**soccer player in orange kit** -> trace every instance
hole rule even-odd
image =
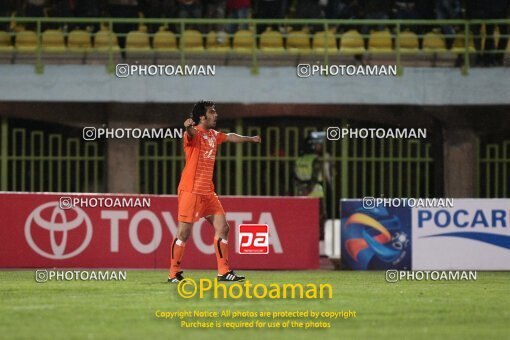
[[[190,118],[183,123],[186,129],[184,136],[184,147],[186,162],[178,189],[178,227],[176,236],[172,242],[171,251],[171,261],[168,282],[177,283],[184,280],[180,266],[185,247],[185,243],[189,237],[193,223],[203,217],[215,228],[214,244],[218,269],[217,281],[243,281],[245,277],[238,275],[229,267],[228,258],[228,234],[229,228],[223,208],[214,190],[214,186],[212,181],[215,159],[218,145],[227,142],[239,143],[246,142],[261,143],[261,138],[257,136],[249,137],[231,133],[227,134],[214,130],[218,117],[214,102],[208,101],[200,101],[194,105]]]

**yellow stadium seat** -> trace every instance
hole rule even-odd
[[[62,53],[66,51],[66,48],[62,31],[56,30],[50,29],[52,30],[46,30],[42,35],[42,48],[45,53]]]
[[[392,42],[392,37],[389,31],[375,31],[370,33],[368,44],[368,51],[372,53],[379,53],[383,54],[388,53],[393,53]]]
[[[465,37],[464,33],[461,33],[456,36],[452,47],[451,52],[456,53],[464,53],[465,51]],[[468,39],[468,49],[469,53],[473,53],[477,50],[475,50],[473,38],[470,36]]]
[[[429,32],[424,36],[423,43],[423,51],[429,53],[439,53],[446,52],[446,46],[444,38],[442,34],[437,33],[433,32]]]
[[[127,34],[126,43],[126,50],[129,52],[147,52],[151,50],[149,39],[147,33],[139,31],[132,31]]]
[[[277,31],[266,31],[261,34],[260,39],[260,48],[263,53],[281,53],[285,52],[283,45],[283,37],[281,33]]]
[[[418,52],[419,50],[419,43],[417,35],[413,32],[409,31],[403,31],[405,32],[400,32],[400,52],[404,54],[413,54]]]
[[[91,42],[90,35],[87,31],[83,30],[74,30],[69,33],[68,39],[68,48],[70,52],[77,53],[83,53],[91,51]]]
[[[15,45],[15,49],[19,52],[35,52],[37,49],[38,41],[36,33],[33,31],[26,30],[28,31],[22,31],[17,33],[16,36]]]
[[[0,53],[3,52],[10,52],[13,50],[13,46],[11,45],[11,41],[10,37],[8,33],[4,31],[0,31]]]
[[[156,32],[154,36],[153,44],[154,50],[158,51],[159,52],[169,52],[176,51],[177,49],[177,45],[176,38],[174,33],[169,31],[165,31],[159,30],[161,31]]]
[[[328,54],[337,54],[337,46],[336,41],[335,32],[329,31],[324,31],[322,32],[315,32],[313,39],[313,50],[314,52],[323,54],[327,51]]]
[[[108,30],[101,30],[96,33],[94,41],[94,51],[101,53],[109,53],[110,47],[113,52],[117,52],[120,50],[117,37],[114,33]]]
[[[310,41],[309,37],[307,33],[302,31],[293,31],[288,34],[287,39],[287,50],[292,53],[306,54],[311,52]]]
[[[202,38],[202,36],[200,32],[196,30],[186,30],[182,33],[181,38],[180,45],[183,50],[190,52],[200,52],[204,50]]]
[[[365,53],[365,50],[363,38],[359,32],[355,29],[351,29],[343,34],[341,38],[340,47],[340,54],[361,54]]]
[[[215,31],[210,31],[207,36],[206,41],[207,51],[212,52],[228,52],[230,49],[230,45],[229,41],[230,39],[227,33],[222,31],[217,32]]]
[[[251,53],[255,43],[254,32],[247,30],[239,30],[234,34],[233,43],[233,48],[235,52],[240,53]]]

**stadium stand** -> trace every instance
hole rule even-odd
[[[287,50],[292,53],[296,53],[303,54],[309,53],[311,50],[310,44],[310,40],[308,36],[305,32],[301,31],[292,31],[288,34],[287,41]]]
[[[176,37],[174,33],[169,31],[159,30],[161,31],[156,32],[154,36],[153,45],[154,49],[159,52],[173,52],[177,51],[177,42]]]
[[[283,37],[281,33],[276,31],[266,31],[261,34],[260,39],[260,48],[262,52],[269,53],[281,53],[285,52],[283,41]]]
[[[23,31],[16,33],[15,47],[18,53],[19,52],[24,52],[22,53],[32,52],[32,53],[36,51],[38,42],[37,34],[33,31],[27,30],[28,31]]]
[[[464,53],[465,51],[465,34],[463,31],[462,33],[457,35],[455,39],[452,47],[451,50],[452,53]],[[476,51],[474,46],[474,42],[472,38],[473,37],[469,37],[468,44],[468,50],[470,53],[474,53]]]
[[[444,37],[441,33],[429,32],[424,36],[423,43],[423,52],[428,53],[442,53],[447,52],[446,45]]]
[[[200,52],[204,51],[202,37],[201,33],[197,30],[185,30],[182,35],[181,40],[181,49],[183,49],[187,52]]]
[[[58,30],[55,30],[46,30],[42,35],[42,47],[44,53],[63,53],[67,51],[67,48],[65,44],[65,40],[62,31]]]
[[[342,35],[341,40],[340,49],[340,53],[349,55],[352,54],[360,54],[365,53],[365,50],[363,38],[360,33],[356,30],[349,30]]]
[[[404,54],[415,54],[419,52],[419,42],[418,37],[415,32],[409,31],[405,31],[400,33],[399,41],[400,45],[400,52]]]
[[[234,34],[233,43],[233,48],[234,52],[242,54],[251,53],[253,49],[254,45],[254,33],[248,30],[239,30]]]
[[[11,43],[10,35],[6,32],[4,31],[0,31],[0,53],[12,52],[14,48],[13,47]]]
[[[509,37],[496,28],[493,37],[499,51],[492,49],[486,53],[485,42],[490,40],[484,23],[456,20],[450,26],[455,27],[455,34],[442,35],[443,21],[395,21],[391,23],[374,21],[369,24],[346,20],[331,21],[302,19],[296,20],[278,20],[266,31],[257,34],[257,28],[265,22],[248,19],[248,29],[230,32],[207,30],[218,25],[207,19],[158,19],[144,18],[141,13],[139,18],[134,18],[131,24],[125,24],[126,20],[113,18],[100,19],[60,18],[56,21],[51,18],[26,18],[16,17],[4,18],[3,22],[9,20],[8,31],[0,31],[0,63],[38,63],[39,67],[45,63],[76,63],[76,55],[81,54],[80,63],[107,63],[110,70],[113,60],[136,62],[159,60],[163,54],[173,55],[172,61],[186,62],[194,58],[191,62],[196,63],[199,59],[214,56],[216,65],[237,65],[232,60],[243,60],[238,64],[256,68],[259,61],[271,59],[275,66],[299,64],[309,54],[308,62],[316,62],[320,57],[326,62],[331,55],[346,64],[363,62],[368,63],[397,62],[400,66],[473,67],[489,67],[508,63],[508,45],[503,46],[497,42]],[[481,63],[475,62],[483,55],[489,56],[498,54],[507,57],[492,63]],[[306,28],[312,27],[328,29],[313,33]],[[121,25],[128,25],[133,30],[123,31]],[[366,34],[361,34],[359,30],[371,27]],[[467,48],[464,32],[469,34]],[[297,31],[296,27],[306,27]],[[36,27],[28,31],[27,27]]]
[[[313,39],[313,51],[317,54],[322,54],[326,53],[330,54],[334,54],[338,53],[336,40],[334,31],[324,31],[320,32],[315,32]]]
[[[226,32],[222,31],[217,32],[215,31],[211,31],[207,34],[206,41],[207,51],[217,53],[224,53],[230,51],[230,45],[229,38]]]
[[[370,35],[368,45],[368,50],[370,53],[381,54],[393,53],[392,41],[392,37],[389,31],[385,30],[386,31],[379,31],[371,32]]]
[[[147,33],[140,31],[132,31],[128,33],[126,41],[126,46],[127,52],[147,52],[151,50],[150,42]]]
[[[111,50],[115,52],[119,52],[120,50],[118,42],[118,39],[116,34],[108,30],[102,29],[96,33],[94,40],[94,51],[100,53],[106,53]]]
[[[86,53],[92,51],[91,36],[87,31],[83,30],[74,30],[69,33],[68,39],[68,43],[67,45],[69,52],[76,53]]]

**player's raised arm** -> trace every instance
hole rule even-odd
[[[196,132],[196,131],[194,127],[195,124],[192,118],[188,118],[184,123],[184,126],[191,140],[194,136]]]
[[[229,133],[228,132],[226,141],[229,142],[237,143],[250,142],[257,143],[261,143],[261,139],[260,136],[243,136],[233,133]]]

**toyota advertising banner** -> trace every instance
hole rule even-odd
[[[0,193],[0,205],[3,209],[2,224],[0,231],[0,268],[167,268],[169,264],[169,254],[171,242],[177,230],[177,196],[106,194],[5,193]],[[236,197],[220,197],[230,226],[229,242],[234,242],[230,260],[238,269],[313,269],[319,267],[319,252],[318,248],[319,234],[318,200],[310,198]],[[183,262],[183,269],[210,269],[216,266],[213,243],[214,229],[206,220],[202,219],[194,224],[191,237],[186,244],[186,256]],[[267,225],[269,233],[267,242],[257,240],[257,236],[244,238],[242,243],[261,241],[268,249],[267,253],[239,253],[240,248],[239,225]]]

